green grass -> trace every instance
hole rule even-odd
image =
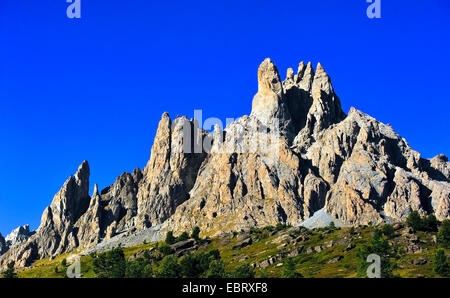
[[[359,262],[357,254],[359,248],[366,244],[376,227],[357,228],[359,235],[350,235],[349,229],[345,228],[336,230],[325,234],[323,230],[309,231],[309,240],[302,243],[295,244],[292,237],[285,236],[288,240],[279,243],[275,242],[280,237],[294,232],[297,228],[285,228],[274,235],[270,236],[271,229],[254,229],[251,235],[260,237],[250,245],[241,249],[232,249],[238,242],[239,233],[220,238],[213,238],[209,244],[202,246],[200,250],[208,250],[216,247],[220,252],[227,270],[231,271],[241,263],[256,264],[275,256],[283,250],[290,252],[301,245],[305,247],[299,255],[293,258],[296,264],[296,270],[305,277],[316,278],[347,278],[358,277],[357,270]],[[393,273],[400,277],[440,277],[433,272],[433,261],[437,246],[432,241],[432,236],[436,234],[419,232],[415,234],[419,237],[420,245],[426,249],[423,253],[407,254],[403,253],[395,260],[398,266]],[[66,269],[62,266],[61,261],[72,254],[64,254],[52,260],[46,259],[35,262],[31,268],[18,272],[20,278],[64,278]],[[265,276],[277,278],[282,276],[283,266],[277,267],[277,263],[283,263],[285,259],[280,259],[265,269],[255,268],[256,276],[266,275]],[[81,259],[82,277],[96,277],[93,268],[93,257],[84,255]],[[138,252],[152,248],[157,243],[149,243],[123,249],[127,259]],[[347,252],[341,252],[348,244],[335,245],[327,249],[324,244],[331,240],[336,242],[345,237],[350,240],[356,247]],[[397,231],[392,240],[394,249],[398,251],[405,251],[406,243],[403,237],[399,236],[402,231]],[[306,248],[318,246],[319,245],[325,246],[320,253],[314,252],[307,255]],[[425,265],[413,265],[412,261],[420,258],[428,259]],[[338,256],[344,257],[339,261],[330,265],[328,261]],[[279,248],[284,243],[288,243],[285,247]],[[449,254],[450,252],[447,248],[444,253]],[[55,272],[55,267],[59,268],[58,272]]]

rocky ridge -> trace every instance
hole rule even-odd
[[[202,130],[196,120],[179,117],[172,120],[167,113],[162,114],[149,161],[144,169],[122,174],[115,183],[99,192],[98,187],[89,195],[89,165],[85,160],[74,175],[67,180],[43,214],[40,227],[26,242],[18,244],[0,257],[0,268],[13,261],[17,267],[30,266],[34,260],[54,256],[79,248],[108,247],[122,238],[139,239],[156,239],[169,230],[179,233],[199,226],[205,236],[257,226],[274,225],[279,222],[299,225],[305,221],[309,225],[334,220],[342,226],[401,221],[414,209],[423,214],[434,213],[439,220],[450,218],[450,164],[446,156],[440,155],[426,160],[390,127],[354,108],[347,115],[343,112],[329,76],[319,63],[315,71],[310,63],[300,63],[296,75],[292,69],[288,69],[286,79],[282,81],[276,67],[270,59],[265,59],[258,69],[258,92],[254,97],[250,116],[242,116],[222,130],[217,126],[211,134]],[[210,150],[205,150],[204,143],[210,143]],[[0,253],[4,241],[0,235]]]

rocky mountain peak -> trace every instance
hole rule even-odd
[[[267,57],[261,64],[258,69],[258,93],[253,97],[251,116],[259,120],[264,126],[271,127],[274,125],[278,125],[281,132],[286,135],[290,135],[292,133],[291,120],[291,116],[289,112],[285,98],[283,87],[278,70],[274,63]],[[292,73],[289,76],[293,82]]]
[[[325,71],[321,64],[320,65],[320,61],[317,66],[313,81],[312,90],[313,98],[320,98],[321,96],[321,92],[323,92],[327,95],[330,95],[333,91],[331,80],[327,73]]]
[[[89,184],[90,169],[88,161],[84,160],[80,166],[79,167],[75,175],[75,178],[77,182],[77,184],[81,185],[83,184],[84,185]]]
[[[303,61],[302,60],[299,64],[297,71],[297,74],[294,75],[294,79],[295,83],[299,83],[300,81],[303,77],[305,70],[305,65]]]
[[[279,73],[277,68],[270,58],[266,58],[261,64],[258,69],[258,93],[264,96],[270,96],[273,92],[277,95],[281,95],[282,91],[282,85]]]
[[[5,241],[9,248],[11,248],[15,246],[28,240],[28,239],[35,233],[30,231],[29,226],[30,225],[23,225],[25,226],[20,226],[12,231],[9,235],[6,236]]]
[[[98,185],[96,184],[95,183],[92,197],[95,197],[99,195]]]

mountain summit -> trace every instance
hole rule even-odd
[[[328,74],[319,63],[315,71],[310,63],[300,63],[296,75],[292,68],[288,68],[286,78],[283,82],[274,63],[268,58],[263,61],[258,70],[258,92],[254,97],[250,116],[242,116],[222,130],[217,125],[212,133],[203,130],[196,120],[179,117],[172,120],[168,114],[164,113],[159,124],[149,162],[143,170],[137,169],[132,173],[124,173],[110,186],[100,191],[96,186],[93,195],[89,196],[89,164],[83,161],[76,174],[68,179],[43,214],[40,228],[25,241],[9,248],[0,234],[0,269],[13,261],[17,267],[30,266],[35,259],[51,257],[80,248],[84,249],[104,245],[115,238],[125,239],[150,230],[161,235],[170,230],[178,234],[198,226],[205,235],[212,235],[226,231],[246,229],[255,226],[275,225],[279,222],[300,225],[307,220],[309,226],[325,218],[343,226],[402,221],[411,211],[416,210],[421,214],[434,214],[440,220],[450,218],[450,164],[446,156],[440,155],[426,160],[390,127],[354,108],[345,114]]]

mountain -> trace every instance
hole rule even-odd
[[[12,231],[11,233],[6,236],[5,241],[9,248],[13,248],[15,246],[26,241],[35,233],[31,231],[30,232],[29,225],[23,225],[25,226],[20,226]]]
[[[439,155],[431,159],[424,159],[415,151],[388,124],[384,124],[354,108],[346,115],[343,111],[329,76],[319,63],[315,71],[310,63],[300,63],[296,74],[289,67],[285,81],[281,80],[277,67],[270,59],[264,59],[258,70],[258,93],[253,97],[251,116],[244,116],[231,123],[224,129],[216,125],[212,133],[202,129],[197,120],[178,117],[172,120],[168,114],[164,113],[159,124],[149,162],[143,170],[137,169],[132,173],[123,173],[112,185],[99,192],[97,185],[91,197],[88,192],[90,169],[87,161],[83,162],[76,173],[67,180],[43,214],[39,228],[26,242],[19,244],[0,257],[0,268],[13,261],[17,267],[28,267],[35,259],[51,257],[80,248],[92,248],[128,240],[134,243],[149,234],[154,239],[170,230],[178,234],[199,225],[203,235],[212,235],[259,226],[275,225],[280,222],[295,225],[319,225],[335,221],[343,226],[374,224],[402,221],[413,209],[422,214],[434,214],[440,220],[450,218],[450,164],[446,156]]]
[[[29,230],[29,225],[23,225],[25,226],[20,226],[14,230],[4,238],[0,232],[0,256],[10,249],[14,248],[16,246],[27,241],[35,232]]]

